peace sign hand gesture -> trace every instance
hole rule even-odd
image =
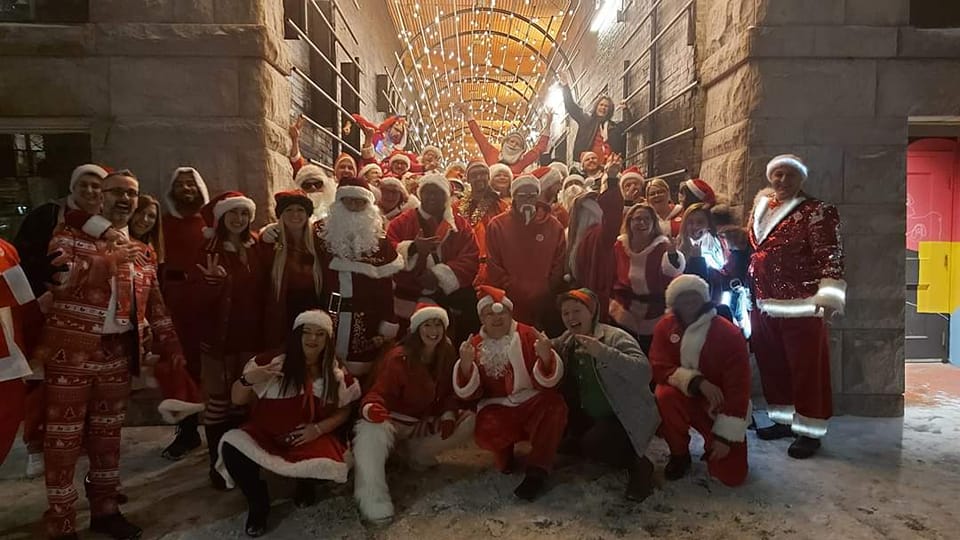
[[[208,283],[217,284],[221,282],[227,275],[226,269],[223,266],[219,265],[219,254],[207,254],[207,262],[206,266],[198,264],[196,266],[201,272]]]

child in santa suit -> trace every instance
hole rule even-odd
[[[670,312],[656,326],[650,352],[650,361],[656,386],[656,397],[661,417],[660,433],[667,442],[671,453],[664,475],[669,481],[683,477],[691,466],[689,428],[695,428],[705,438],[705,457],[710,475],[729,486],[742,485],[748,471],[745,432],[750,416],[750,369],[747,345],[739,329],[725,318],[719,317],[710,299],[709,285],[696,275],[683,275],[673,280],[667,289],[666,296]]]
[[[416,469],[436,464],[435,456],[441,451],[459,446],[468,440],[474,429],[474,413],[459,410],[460,403],[453,390],[452,381],[456,350],[446,334],[449,324],[448,312],[436,304],[419,304],[411,317],[410,332],[399,345],[390,351],[380,365],[373,385],[364,398],[360,409],[362,417],[357,423],[354,444],[356,462],[355,497],[364,518],[374,522],[389,521],[394,512],[386,480],[384,467],[389,454],[398,441],[405,441],[407,457]]]
[[[478,400],[475,439],[478,447],[494,452],[496,469],[509,474],[514,466],[514,444],[528,440],[532,448],[527,460],[526,477],[513,493],[521,499],[533,500],[542,492],[548,472],[552,466],[567,423],[567,407],[563,398],[556,388],[563,376],[563,362],[553,350],[549,339],[535,329],[512,319],[513,304],[503,291],[489,286],[479,286],[478,291],[479,301],[477,307],[482,323],[480,334],[469,339],[460,346],[460,357],[454,369],[454,390],[461,399],[471,401]]]

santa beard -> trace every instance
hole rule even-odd
[[[510,364],[509,352],[511,343],[511,334],[507,335],[498,339],[484,338],[479,347],[479,363],[485,374],[490,377],[499,379],[504,376]]]
[[[511,152],[505,148],[501,148],[500,161],[506,164],[511,165],[515,164],[520,159],[523,154],[523,147],[513,152]]]
[[[532,221],[536,215],[537,209],[535,205],[529,204],[523,204],[519,209],[521,215],[524,219],[524,224],[529,225]]]
[[[576,197],[585,191],[583,187],[578,185],[570,185],[561,192],[560,197],[560,201],[563,208],[569,212],[572,208]]]
[[[380,240],[385,236],[383,221],[377,206],[368,204],[363,211],[355,212],[350,211],[341,202],[335,202],[329,208],[322,235],[328,249],[334,256],[349,260],[358,260],[376,253],[379,249]]]
[[[312,201],[314,208],[313,217],[317,219],[323,219],[327,214],[331,205],[333,204],[335,197],[335,191],[325,189],[318,192],[308,193],[307,196]]]

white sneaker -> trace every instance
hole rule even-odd
[[[29,453],[28,455],[26,471],[26,477],[31,479],[36,478],[44,474],[45,467],[44,466],[43,453]]]

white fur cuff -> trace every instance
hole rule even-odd
[[[670,254],[667,250],[664,254],[662,259],[661,270],[665,276],[672,277],[676,277],[683,274],[685,267],[685,259],[682,253],[678,251],[676,254],[678,257],[678,267],[674,267],[671,263],[669,258]]]
[[[2,273],[2,277],[6,283],[18,305],[23,305],[35,299],[27,277],[21,266],[17,265],[8,269]]]
[[[716,435],[730,442],[743,442],[745,438],[745,432],[750,420],[746,418],[734,417],[719,413],[713,425],[712,432]]]
[[[843,313],[845,305],[845,295],[847,286],[845,280],[840,280],[828,278],[822,278],[820,282],[818,290],[814,298],[814,304],[833,308],[839,314]]]
[[[534,377],[538,384],[545,388],[551,388],[557,385],[563,376],[564,370],[563,362],[557,354],[556,352],[552,352],[555,363],[553,373],[548,375],[543,370],[543,363],[539,358],[536,363],[533,371]]]
[[[410,249],[414,242],[409,240],[405,240],[398,243],[396,247],[396,251],[403,261],[404,265],[402,270],[407,271],[412,270],[416,265],[418,258],[418,254],[410,255],[409,253]]]
[[[396,337],[398,333],[399,327],[399,323],[394,323],[387,321],[382,321],[379,326],[379,334],[385,338],[392,339]]]
[[[459,384],[461,360],[458,360],[454,365],[452,377],[453,377],[453,384],[456,395],[462,399],[469,399],[473,397],[480,388],[480,381],[479,370],[474,366],[470,378],[466,384],[462,386]]]
[[[460,283],[455,273],[448,265],[441,263],[433,266],[431,270],[438,280],[440,287],[445,294],[450,294],[460,288]]]
[[[101,216],[97,215],[98,216],[90,216],[82,227],[83,232],[94,238],[99,238],[112,225],[110,221]]]
[[[686,396],[691,396],[689,389],[690,382],[697,376],[702,374],[697,370],[682,367],[678,367],[668,378],[668,383],[678,389]]]

